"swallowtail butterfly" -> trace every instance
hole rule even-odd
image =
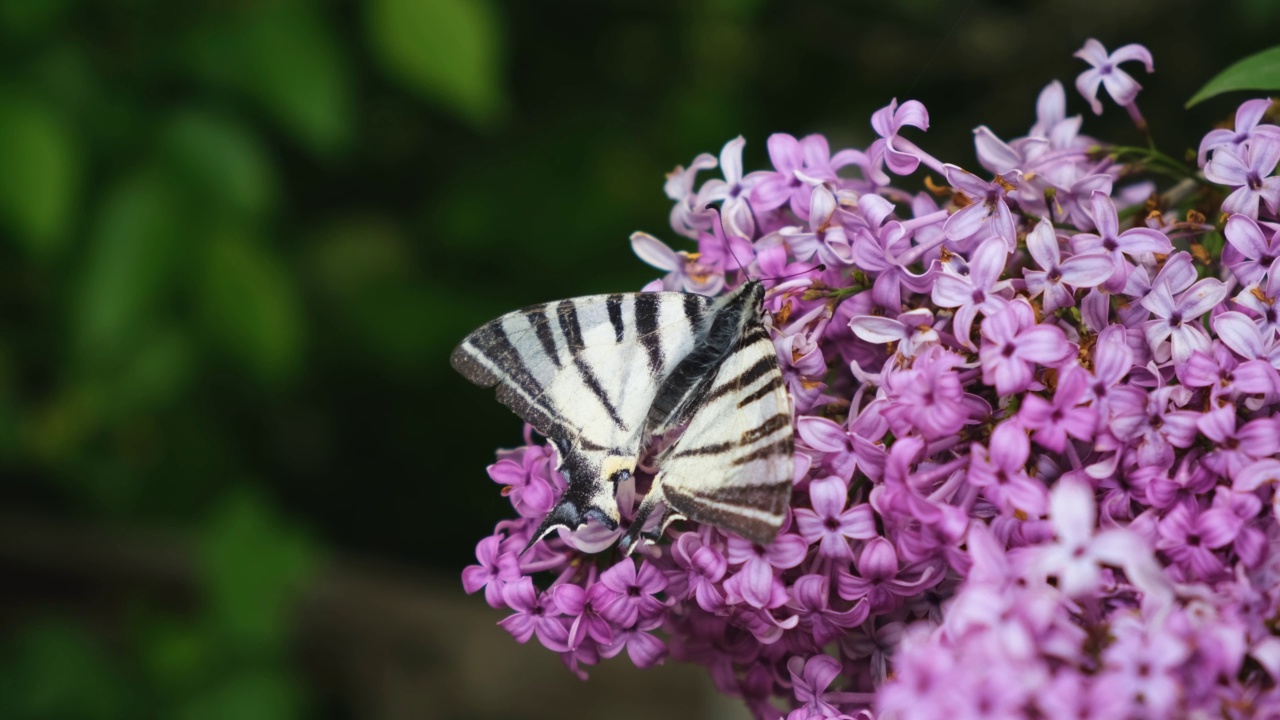
[[[450,363],[468,380],[483,387],[497,386],[497,398],[556,445],[567,490],[535,531],[529,547],[555,528],[575,529],[591,518],[615,530],[622,520],[615,495],[619,483],[628,479],[655,438],[676,438],[659,446],[651,462],[657,469],[650,488],[620,543],[630,553],[650,515],[660,507],[666,515],[659,529],[676,516],[715,526],[761,544],[771,542],[782,524],[791,494],[793,473],[792,415],[786,388],[763,317],[764,286],[754,280],[719,298],[680,292],[653,292],[589,296],[537,305],[503,315],[469,334],[453,352]]]

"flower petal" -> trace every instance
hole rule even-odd
[[[1080,288],[1090,288],[1098,286],[1110,278],[1115,269],[1113,260],[1110,256],[1100,253],[1088,253],[1074,256],[1061,263],[1060,270],[1062,282],[1070,286]]]

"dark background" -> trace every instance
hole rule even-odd
[[[870,143],[869,115],[894,97],[924,101],[933,129],[909,135],[937,157],[976,169],[970,130],[982,123],[1009,139],[1031,126],[1037,92],[1055,77],[1069,87],[1069,112],[1089,112],[1071,87],[1084,64],[1070,56],[1089,37],[1150,47],[1157,73],[1126,66],[1147,88],[1138,99],[1161,149],[1178,157],[1242,98],[1230,95],[1183,112],[1183,101],[1228,63],[1276,43],[1280,4],[1265,0],[1223,2],[915,0],[897,2],[385,0],[369,2],[0,0],[0,574],[0,716],[8,718],[566,717],[734,714],[705,690],[702,670],[677,666],[643,673],[615,660],[583,686],[548,652],[515,646],[479,597],[464,598],[458,578],[478,542],[509,509],[483,471],[497,448],[521,443],[518,420],[447,367],[448,351],[473,326],[514,307],[584,293],[637,289],[657,273],[631,256],[627,235],[641,228],[687,250],[668,228],[663,173],[744,134],[747,170],[766,167],[765,139],[771,132],[826,132],[834,149]],[[1104,118],[1086,117],[1085,133],[1123,144],[1141,140],[1110,100]]]

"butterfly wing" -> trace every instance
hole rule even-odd
[[[790,498],[794,469],[793,425],[790,404],[774,348],[763,325],[756,318],[719,365],[709,386],[683,413],[688,423],[678,440],[656,461],[660,469],[635,521],[622,542],[625,551],[631,549],[647,516],[660,500],[678,515],[736,533],[762,545],[771,541],[783,523]]]
[[[531,539],[531,544],[556,527],[576,528],[591,517],[616,528],[620,516],[614,499],[615,485],[633,470],[652,402],[667,376],[697,346],[710,323],[713,299],[689,293],[664,292],[590,296],[533,306],[501,316],[471,333],[452,353],[451,364],[477,386],[497,387],[497,398],[553,442],[561,455],[559,468],[568,481],[568,489]]]

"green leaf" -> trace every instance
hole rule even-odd
[[[301,716],[303,697],[299,684],[281,669],[273,667],[249,667],[240,670],[230,677],[193,696],[175,716],[180,720],[222,720],[230,718],[237,720],[287,720]]]
[[[268,9],[247,29],[247,61],[241,68],[251,89],[259,100],[285,128],[318,153],[327,154],[340,150],[348,141],[352,128],[353,100],[348,65],[342,45],[330,25],[330,21],[315,4],[303,2],[260,3]]]
[[[1240,60],[1223,71],[1209,81],[1186,103],[1185,107],[1189,108],[1207,99],[1226,92],[1245,90],[1261,91],[1280,90],[1280,45]]]
[[[65,18],[73,0],[0,0],[0,33],[9,38],[33,38],[48,33]]]
[[[149,681],[161,695],[171,698],[186,696],[206,682],[213,662],[211,646],[218,640],[191,623],[162,616],[150,619],[142,626],[139,641],[141,660]]]
[[[1262,26],[1267,23],[1271,23],[1280,18],[1280,5],[1272,0],[1238,0],[1238,10],[1244,21]]]
[[[111,367],[107,373],[93,378],[105,385],[103,395],[103,412],[112,418],[168,405],[176,400],[189,384],[196,361],[190,340],[186,330],[168,325],[147,328],[130,347],[118,366]]]
[[[248,490],[235,490],[217,507],[204,529],[198,545],[202,583],[206,592],[208,618],[219,642],[243,649],[273,653],[284,652],[292,628],[293,604],[304,585],[312,578],[317,565],[317,553],[309,538],[277,516],[262,497]]]
[[[53,109],[31,98],[0,92],[0,157],[4,158],[0,179],[0,219],[15,235],[30,253],[39,256],[53,256],[63,245],[71,222],[74,218],[82,171],[81,160],[72,130]]]
[[[163,132],[163,146],[179,177],[187,181],[194,197],[202,198],[201,205],[207,206],[219,216],[228,211],[244,215],[260,215],[274,205],[277,189],[277,179],[266,149],[256,135],[245,125],[230,117],[200,110],[184,110],[174,115]]]
[[[506,102],[501,79],[500,37],[493,9],[486,0],[372,0],[368,5],[367,25],[373,50],[386,71],[430,100],[440,104],[476,125],[485,126],[497,120]]]
[[[83,718],[87,720],[105,720],[127,717],[128,686],[118,667],[102,651],[95,639],[82,628],[62,620],[44,619],[21,626],[0,652],[5,664],[0,669],[0,715],[9,718]]]
[[[232,88],[254,99],[282,128],[310,150],[321,155],[333,155],[349,142],[353,126],[354,102],[349,58],[324,9],[313,3],[281,1],[249,3],[228,22],[201,27],[187,43],[183,57],[205,81]]]
[[[116,359],[135,339],[161,303],[167,283],[175,269],[181,227],[179,203],[165,177],[157,172],[144,172],[123,179],[110,189],[102,205],[88,249],[81,290],[74,311],[75,335],[79,358],[89,364]]]
[[[224,233],[210,241],[204,265],[204,276],[201,288],[203,315],[210,334],[233,357],[265,383],[283,382],[297,369],[301,356],[303,333],[303,315],[293,283],[284,266],[269,248],[234,235]]]

